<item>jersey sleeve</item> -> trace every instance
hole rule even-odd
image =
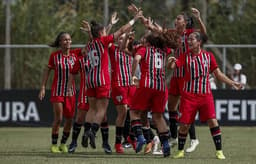
[[[210,71],[213,72],[217,67],[218,69],[218,65],[214,56],[211,52],[210,54]]]
[[[101,37],[101,40],[104,46],[108,46],[109,44],[114,42],[114,35],[112,34],[107,36]]]
[[[55,53],[52,53],[50,56],[49,62],[48,63],[48,67],[52,69],[56,68],[55,67],[54,59]]]
[[[146,51],[146,47],[145,47],[141,46],[143,47],[138,48],[135,54],[136,55],[140,55],[143,59],[145,57]]]

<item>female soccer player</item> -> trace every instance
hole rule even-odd
[[[48,65],[44,72],[41,88],[39,95],[39,100],[43,100],[45,93],[45,87],[51,70],[54,70],[54,77],[51,90],[51,96],[50,100],[53,104],[54,118],[52,129],[52,141],[51,152],[54,153],[64,152],[68,152],[68,149],[66,145],[66,142],[69,136],[75,109],[75,84],[73,80],[71,91],[73,96],[67,96],[68,91],[67,86],[69,77],[69,73],[73,66],[76,60],[78,55],[81,54],[81,49],[73,50],[70,49],[72,40],[70,34],[66,32],[62,32],[57,35],[55,41],[49,46],[59,48],[61,49],[52,53],[50,57]],[[63,115],[65,117],[65,121],[64,126],[63,133],[61,141],[61,144],[58,148],[57,143],[59,130]]]
[[[108,104],[108,100],[110,96],[110,79],[108,65],[109,67],[108,56],[108,44],[112,43],[132,26],[139,17],[141,13],[138,13],[130,22],[123,26],[118,30],[114,33],[106,36],[106,31],[104,27],[94,21],[91,22],[91,33],[93,37],[93,40],[87,44],[86,48],[88,53],[87,58],[86,71],[87,79],[86,77],[87,92],[88,100],[90,105],[90,109],[86,115],[85,130],[83,139],[86,143],[86,140],[90,139],[90,144],[92,148],[96,148],[95,141],[95,136],[99,128],[99,126],[103,121],[107,108]],[[83,24],[84,27],[88,25]],[[103,145],[104,148],[104,142]]]
[[[213,73],[217,79],[237,89],[241,89],[242,85],[239,83],[231,80],[225,75],[221,72],[212,53],[205,51],[201,47],[202,38],[200,32],[194,32],[189,35],[188,40],[188,44],[190,51],[176,59],[175,57],[170,57],[168,60],[169,64],[167,64],[173,68],[183,66],[185,70],[185,78],[183,90],[181,98],[180,107],[181,117],[179,118],[180,126],[178,136],[178,151],[174,158],[184,158],[184,147],[188,131],[190,124],[194,122],[196,113],[199,111],[200,121],[207,121],[209,126],[216,149],[216,159],[225,159],[222,149],[221,132],[220,128],[216,119],[216,115],[215,111],[214,102],[210,86],[209,78],[209,74]]]
[[[86,78],[86,69],[85,71],[86,63],[86,52],[84,52],[84,55],[80,57],[79,58],[76,62],[72,70],[71,69],[71,73],[68,85],[69,89],[71,87],[71,83],[73,80],[73,74],[78,74],[76,73],[80,72],[80,86],[78,102],[78,107],[76,119],[75,123],[73,124],[72,139],[71,143],[69,146],[69,152],[71,153],[75,152],[75,150],[77,146],[77,139],[79,135],[81,128],[84,123],[86,114],[89,109],[89,105],[87,96],[86,95],[86,82],[85,84]],[[101,126],[101,129],[103,141],[106,140],[105,143],[108,143],[108,135],[109,134],[104,132],[107,131],[108,133],[108,128],[106,121],[101,124],[105,125],[105,126]],[[113,25],[117,23],[119,19],[117,18],[117,14],[118,13],[114,12],[111,17],[110,23],[109,24],[106,31],[110,31]],[[81,28],[82,31],[89,34],[91,40],[92,38],[93,40],[91,33],[89,32],[90,27],[88,23],[87,28]],[[110,153],[111,151],[110,146],[107,147],[109,148],[105,149],[104,149],[106,153]],[[83,146],[87,147],[86,144],[88,143],[83,143]]]
[[[133,97],[130,111],[131,123],[132,129],[136,136],[137,137],[136,152],[140,152],[142,148],[146,141],[142,133],[141,113],[146,110],[152,110],[152,118],[155,123],[159,133],[159,137],[161,142],[163,146],[163,151],[164,157],[170,156],[170,147],[168,141],[169,136],[169,132],[165,121],[163,117],[163,114],[167,100],[167,96],[166,92],[167,90],[165,78],[165,65],[167,53],[168,53],[163,39],[159,35],[155,34],[152,34],[146,37],[146,45],[138,49],[135,55],[132,67],[133,80],[137,79],[135,78],[135,70],[139,62],[140,63],[141,71],[141,79],[139,83],[139,88],[137,88],[134,97]]]
[[[124,127],[124,126],[127,110],[129,103],[129,99],[133,96],[136,89],[136,88],[132,83],[131,74],[132,68],[132,62],[133,58],[131,53],[127,52],[127,45],[132,41],[132,37],[129,37],[130,33],[125,33],[118,38],[118,47],[113,44],[112,44],[109,49],[109,54],[111,62],[111,79],[112,99],[114,103],[116,106],[117,111],[116,126],[116,133],[115,148],[117,153],[124,153],[124,150],[121,143]]]

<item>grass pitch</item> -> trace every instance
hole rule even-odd
[[[54,154],[50,153],[51,133],[51,128],[0,128],[0,164],[35,164],[39,163],[70,164],[108,164],[106,163],[115,164],[155,164],[162,164],[166,163],[173,164],[213,164],[217,163],[234,164],[249,164],[256,163],[256,127],[221,127],[222,131],[223,150],[227,160],[219,160],[215,159],[215,149],[208,127],[202,126],[196,128],[197,136],[200,142],[195,152],[186,155],[185,159],[173,159],[171,158],[177,149],[177,146],[171,149],[171,157],[167,158],[150,154],[145,156],[143,153],[136,154],[132,149],[126,149],[123,155],[116,154],[113,147],[114,143],[114,136],[115,132],[114,127],[110,127],[110,142],[112,146],[113,153],[110,155],[106,155],[101,147],[101,138],[100,131],[98,132],[97,143],[97,149],[91,149],[90,147],[86,149],[81,146],[81,134],[80,134],[78,143],[79,143],[77,150],[74,154]],[[70,143],[70,137],[67,143]],[[186,148],[189,142],[188,138]],[[60,134],[59,140],[60,142],[61,135]]]

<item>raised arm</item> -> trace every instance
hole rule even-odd
[[[128,22],[128,23],[124,25],[119,29],[115,32],[114,32],[113,36],[114,34],[114,39],[116,39],[124,33],[128,31],[134,24],[142,15],[142,11],[139,11],[134,17],[133,19]]]
[[[90,40],[94,39],[93,38],[92,34],[91,33],[91,28],[89,22],[85,20],[83,20],[81,25],[80,30],[85,33],[88,33],[89,35]]]
[[[113,25],[117,23],[119,20],[119,18],[117,16],[117,12],[114,12],[111,17],[111,18],[110,22],[106,28],[106,30],[107,36],[109,34],[111,29]]]
[[[204,34],[205,36],[207,33],[207,31],[205,26],[200,16],[200,14],[199,10],[195,8],[191,8],[192,15],[193,15],[199,24],[200,28],[200,32]]]
[[[136,54],[133,61],[132,66],[132,85],[138,85],[138,76],[137,78],[135,74],[136,70],[136,69],[141,59],[141,56]]]

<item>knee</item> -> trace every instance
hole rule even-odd
[[[62,122],[62,118],[60,117],[56,118],[55,117],[54,124],[55,125],[60,126],[61,122]]]
[[[179,133],[186,134],[187,134],[189,129],[190,125],[186,125],[188,124],[184,125],[181,125],[179,128]]]

